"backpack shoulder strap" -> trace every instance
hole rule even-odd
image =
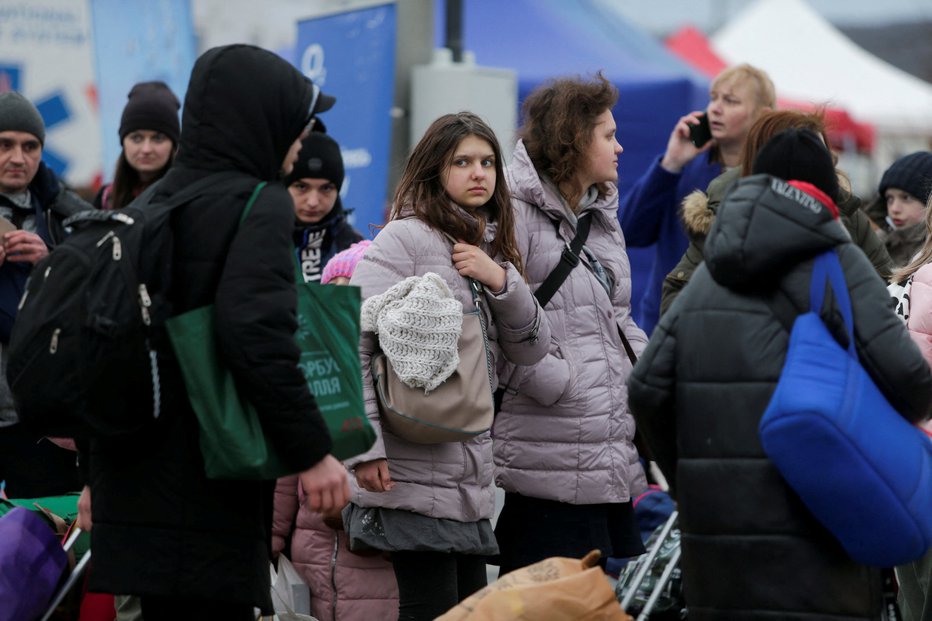
[[[563,249],[560,260],[556,266],[537,289],[534,294],[541,306],[545,306],[550,300],[571,272],[580,262],[579,255],[588,236],[591,223],[591,212],[587,212],[578,219],[575,236]],[[555,226],[559,229],[559,221],[555,221]]]
[[[118,220],[131,222],[134,218],[125,210],[131,208],[144,208],[151,204],[155,204],[168,211],[185,204],[214,187],[242,177],[242,173],[234,171],[223,171],[210,174],[200,179],[177,192],[163,201],[154,202],[153,198],[163,181],[156,181],[145,190],[125,208],[121,210],[92,209],[79,212],[67,218],[62,224],[67,227],[78,225],[90,221]]]

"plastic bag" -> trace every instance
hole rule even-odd
[[[278,559],[278,569],[274,564],[270,564],[270,571],[272,584],[271,593],[275,615],[271,618],[278,621],[319,621],[314,617],[310,615],[310,589],[287,557],[280,555]]]

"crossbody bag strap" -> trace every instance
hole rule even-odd
[[[581,252],[589,233],[591,222],[591,212],[587,212],[577,220],[576,233],[574,237],[564,248],[557,266],[553,269],[534,293],[541,307],[547,304],[574,268],[579,264]],[[555,224],[559,228],[559,221]]]
[[[621,326],[617,326],[619,335],[621,339],[623,346],[630,361],[632,366],[636,364],[638,359],[631,345],[623,331]]]
[[[535,291],[534,295],[542,309],[548,303],[572,271],[580,262],[580,254],[590,231],[592,211],[584,213],[577,221],[575,237],[564,246],[558,263]],[[506,392],[512,380],[513,374],[508,381],[501,384],[494,394],[495,413],[499,413]],[[560,220],[554,222],[555,227],[559,232]],[[631,346],[626,342],[626,350]]]
[[[224,185],[242,176],[242,173],[226,171],[211,174],[201,178],[175,193],[163,201],[153,203],[153,199],[164,180],[157,181],[144,190],[131,204],[133,207],[144,208],[150,204],[157,204],[165,208],[174,209],[191,201],[215,186]],[[62,226],[67,227],[80,224],[86,221],[94,221],[115,220],[132,221],[123,210],[87,209],[76,213],[64,220]]]

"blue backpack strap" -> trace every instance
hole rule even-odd
[[[851,355],[856,357],[854,342],[853,316],[850,299],[845,277],[836,251],[832,249],[817,256],[814,263],[812,277],[810,284],[810,310],[818,315],[822,307],[826,281],[832,288],[839,310],[842,315],[847,333],[849,337],[848,351]]]

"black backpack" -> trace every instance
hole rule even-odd
[[[172,236],[169,216],[172,210],[212,191],[230,191],[229,182],[242,174],[226,172],[207,176],[163,202],[150,202],[159,184],[155,183],[123,210],[86,210],[68,218],[64,224],[73,232],[32,270],[15,320],[8,351],[7,377],[20,421],[29,430],[39,435],[83,438],[130,434],[161,414],[159,359],[153,338],[172,311],[166,297],[169,279]]]

